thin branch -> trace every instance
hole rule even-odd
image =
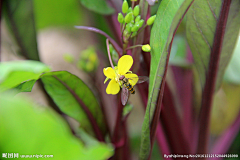
[[[76,29],[79,29],[86,30],[101,34],[102,35],[106,37],[110,41],[114,48],[117,52],[119,56],[120,58],[122,54],[122,50],[120,46],[119,48],[119,45],[106,33],[98,29],[93,27],[83,26],[75,26]]]
[[[110,40],[106,39],[107,50],[110,64],[111,64],[111,66],[114,70],[114,66],[112,61],[111,54],[109,48],[109,41]]]

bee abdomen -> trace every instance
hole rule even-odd
[[[135,90],[134,89],[130,91],[132,93],[130,94],[135,94]]]
[[[127,89],[130,89],[131,87],[131,85],[126,85]]]
[[[128,90],[132,93],[130,94],[133,94],[135,93],[135,91],[132,86],[131,89]]]

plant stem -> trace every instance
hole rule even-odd
[[[222,5],[219,18],[217,23],[215,36],[214,39],[213,46],[211,51],[211,55],[209,65],[208,72],[206,76],[206,84],[205,84],[202,96],[202,101],[200,114],[199,121],[199,133],[197,153],[202,154],[207,153],[208,149],[209,131],[210,119],[212,104],[212,102],[215,90],[215,83],[217,78],[218,68],[222,46],[225,30],[226,25],[231,2],[231,0],[224,0],[222,4]]]
[[[144,45],[139,44],[137,45],[136,45],[126,48],[126,50],[132,49],[138,47],[142,47]]]
[[[104,36],[109,39],[109,40],[113,46],[114,48],[117,52],[120,58],[122,54],[122,50],[120,46],[119,48],[119,45],[106,33],[98,29],[93,27],[83,26],[75,26],[76,29],[81,29],[90,31],[98,33]]]
[[[147,24],[144,25],[146,26],[144,26],[139,30],[137,34],[141,33],[147,26]]]
[[[110,64],[111,64],[111,66],[114,70],[114,67],[111,56],[109,48],[109,41],[110,40],[106,39],[107,50]]]

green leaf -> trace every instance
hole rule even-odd
[[[48,93],[60,109],[63,112],[69,116],[77,120],[80,124],[80,126],[90,133],[92,133],[92,129],[89,118],[85,112],[84,107],[81,103],[83,103],[87,108],[93,116],[95,121],[97,122],[97,124],[101,129],[102,133],[105,133],[106,129],[105,123],[104,121],[103,114],[97,100],[92,92],[84,82],[76,76],[66,71],[60,71],[56,72],[50,72],[42,75],[41,79],[42,79],[45,88]]]
[[[84,17],[81,8],[79,8],[79,4],[78,0],[34,0],[34,8],[36,23],[36,28],[38,29],[42,29],[47,27],[56,26],[67,26],[71,27],[82,22]]]
[[[153,115],[156,106],[160,88],[166,67],[166,63],[169,47],[175,30],[181,19],[193,0],[163,0],[159,6],[156,18],[151,32],[150,43],[152,49],[151,54],[151,66],[150,70],[149,93],[149,97],[146,111],[143,124],[142,131],[141,145],[140,154],[140,159],[143,160],[147,159],[150,153],[151,146],[150,137],[150,127],[152,120]]]
[[[40,62],[36,61],[32,61],[28,60],[30,61],[18,61],[4,62],[0,63],[0,91],[4,91],[11,88],[15,87],[25,81],[31,80],[35,80],[39,79],[40,75],[44,72],[46,72],[50,71],[50,68],[44,64]]]
[[[17,92],[31,92],[33,87],[37,80],[30,80],[25,82],[24,82],[19,85],[18,86],[14,88],[15,90],[16,88]]]
[[[3,2],[4,7],[3,8],[5,12],[4,13],[6,20],[11,31],[20,49],[20,54],[24,56],[25,58],[33,60],[39,60],[36,37],[35,26],[33,10],[33,1],[31,0],[16,1],[14,0],[8,0]]]
[[[234,84],[238,84],[239,86],[240,82],[240,36],[239,36],[237,45],[236,46],[231,60],[226,70],[226,72],[224,76],[224,80],[226,80],[226,81]]]
[[[107,0],[80,0],[81,4],[88,9],[94,12],[105,15],[109,15],[114,13],[115,11],[112,7],[108,6],[107,2],[105,1]]]
[[[210,1],[206,0],[195,0],[195,1],[187,14],[186,30],[186,34],[188,42],[192,52],[196,67],[200,76],[201,83],[202,87],[205,85],[206,75],[208,73],[208,69],[209,65],[210,55],[214,41],[215,31],[216,33],[217,22],[219,17],[222,1],[220,0],[214,0]],[[240,25],[240,1],[232,1],[229,13],[222,46],[218,47],[222,47],[220,61],[217,76],[216,87],[216,91],[220,87],[223,77],[226,68],[230,60],[235,45],[238,37]]]
[[[187,66],[189,65],[187,59],[186,60],[187,53],[186,55],[187,51],[187,46],[185,37],[182,35],[176,35],[174,38],[172,45],[171,52],[170,56],[169,63],[170,64],[177,66],[181,66],[182,67]]]
[[[74,159],[78,160],[83,159],[94,159],[98,160],[107,159],[111,156],[113,151],[111,147],[101,143],[99,143],[91,147],[86,148],[76,137],[72,135],[66,122],[58,115],[54,111],[47,107],[40,107],[35,105],[31,103],[26,99],[21,97],[14,97],[11,95],[5,93],[0,95],[0,121],[1,125],[0,130],[0,142],[1,153],[18,153],[20,159],[20,155],[26,154],[29,155],[53,155],[52,159],[59,160]]]

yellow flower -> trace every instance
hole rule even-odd
[[[131,56],[129,55],[124,55],[119,59],[117,67],[114,68],[114,69],[110,67],[104,68],[103,71],[104,75],[111,80],[108,85],[106,89],[106,93],[109,94],[113,94],[113,95],[117,94],[120,90],[120,86],[122,86],[122,82],[123,81],[119,80],[120,76],[124,76],[129,79],[129,83],[133,86],[137,83],[138,79],[138,77],[137,75],[132,73],[129,71],[133,63],[133,60]],[[133,78],[134,76],[134,79],[130,79]]]

